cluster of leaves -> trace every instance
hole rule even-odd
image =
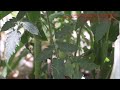
[[[13,52],[17,52],[22,46],[29,42],[30,37],[34,42],[34,47],[33,54],[35,59],[35,63],[34,67],[35,77],[33,78],[45,78],[48,73],[48,71],[47,73],[48,68],[52,68],[51,74],[53,79],[64,79],[68,77],[72,79],[81,79],[84,74],[79,70],[82,68],[85,70],[87,70],[92,73],[94,79],[96,74],[95,70],[96,68],[100,68],[100,77],[98,78],[109,78],[110,73],[112,64],[113,55],[112,42],[114,42],[118,34],[119,29],[118,28],[118,24],[115,19],[108,20],[110,19],[100,20],[99,21],[99,16],[95,21],[90,18],[85,18],[79,17],[76,21],[71,18],[65,18],[65,16],[71,16],[72,11],[45,11],[47,12],[39,11],[19,11],[19,12],[16,17],[12,19],[5,23],[1,30],[2,31],[11,30],[7,36],[6,45],[6,53],[5,55],[8,62],[11,66],[15,53],[14,55]],[[41,50],[41,42],[43,41],[47,41],[47,39],[50,43],[50,44],[47,49]],[[40,68],[44,62],[46,63],[47,58],[51,60],[51,67],[44,68],[42,69]],[[114,13],[112,12],[105,12],[85,11],[84,14],[92,14],[109,13]],[[7,15],[12,12],[0,12],[0,19]],[[90,39],[89,40],[85,37],[84,32],[86,32],[90,35]],[[72,35],[74,31],[75,31],[77,35],[77,39]],[[81,42],[86,43],[86,47],[82,47]],[[77,15],[82,13],[80,11],[76,11]],[[91,26],[88,25],[87,22],[89,19]],[[90,49],[86,48],[88,46],[92,47]],[[106,61],[106,58],[110,59],[108,60],[110,61]],[[15,46],[19,45],[17,48]],[[120,13],[118,12],[113,12],[116,13]],[[118,16],[117,19],[119,19]]]

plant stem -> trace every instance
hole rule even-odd
[[[78,48],[80,44],[80,35],[82,30],[82,26],[81,26],[79,31],[77,35],[77,44],[76,42],[77,46]],[[77,50],[75,53],[75,57],[77,54]]]
[[[49,28],[50,38],[50,43],[53,43],[53,39],[52,30],[49,19],[49,12],[47,10],[46,14],[47,16],[47,20]]]
[[[109,79],[112,69],[113,68],[110,68],[106,77],[106,79]]]
[[[35,59],[34,63],[35,73],[34,71],[35,77],[35,79],[40,79],[41,71],[41,62],[38,57],[40,56],[41,48],[41,43],[39,39],[38,38],[37,39],[35,35],[34,38],[34,61]]]
[[[5,61],[2,63],[2,67],[4,67],[3,71],[0,73],[0,76],[3,76],[5,79],[8,73],[9,72],[7,72],[9,68],[11,72],[12,71],[10,66],[8,65],[7,61]]]

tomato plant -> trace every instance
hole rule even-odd
[[[0,76],[3,78],[17,78],[40,79],[79,79],[83,78],[90,79],[109,79],[111,74],[113,64],[114,56],[114,49],[111,44],[116,40],[119,33],[119,12],[109,11],[16,11],[18,12],[12,11],[0,11],[0,23],[4,21],[5,18],[11,15],[11,18],[0,25],[0,63]]]

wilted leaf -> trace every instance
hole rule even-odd
[[[25,29],[31,33],[32,34],[38,35],[39,31],[38,28],[31,23],[29,22],[21,22],[22,26],[23,24],[24,29]]]
[[[15,31],[13,31],[8,34],[7,35],[7,39],[5,45],[6,46],[5,55],[6,59],[9,60],[11,56],[15,51],[17,44],[18,46],[21,38],[21,34],[19,32],[18,33],[16,29]]]

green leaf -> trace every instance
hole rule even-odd
[[[73,77],[73,79],[82,79],[80,78],[84,75],[80,72],[79,65],[80,64],[75,64],[74,72]]]
[[[12,12],[13,11],[0,11],[0,19],[4,18],[6,16]]]
[[[45,60],[52,57],[53,53],[53,51],[54,47],[52,46],[47,47],[49,48],[44,49],[41,53],[41,54],[38,58],[41,60]]]
[[[107,57],[108,49],[108,41],[103,41],[105,42],[102,42],[101,52],[102,64],[104,62],[106,57]]]
[[[42,39],[43,40],[47,40],[47,38],[42,28],[42,26],[40,22],[37,22],[36,26],[38,27],[40,34],[39,32],[38,37]]]
[[[65,76],[70,76],[68,77],[72,78],[72,76],[74,73],[74,69],[72,63],[71,64],[70,60],[67,60],[65,64]]]
[[[21,36],[21,41],[24,45],[25,44],[28,42],[29,38],[30,37],[28,32],[25,31],[22,37]]]
[[[111,69],[110,64],[111,63],[107,62],[106,63],[105,62],[101,68],[101,73],[100,78],[103,79],[107,78],[108,80],[108,75]]]
[[[64,64],[64,60],[58,59],[53,59],[53,75],[54,79],[64,79],[64,71],[65,69]]]
[[[22,25],[24,29],[25,29],[31,33],[32,34],[38,35],[39,31],[37,27],[31,23],[29,22],[21,22]]]
[[[65,15],[70,16],[71,16],[71,11],[65,11]]]
[[[117,38],[117,37],[119,34],[119,25],[117,21],[115,21],[111,23],[109,34],[109,41],[110,39],[113,43]]]
[[[92,70],[98,67],[99,66],[89,60],[83,59],[81,59],[77,58],[76,61],[77,59],[77,63],[79,63],[80,67],[84,68],[83,69],[91,71]]]
[[[63,59],[67,57],[65,56],[67,56],[65,52],[59,51],[58,56],[59,54],[59,58]]]
[[[77,49],[76,45],[63,42],[57,42],[58,47],[61,51],[66,52],[75,52]]]
[[[95,40],[98,42],[101,38],[102,40],[102,38],[110,28],[111,23],[110,20],[106,20],[101,22],[96,26],[95,36]]]
[[[28,11],[27,13],[28,17],[31,22],[36,23],[36,21],[39,21],[40,15],[40,11]]]
[[[14,18],[12,19],[11,19],[4,24],[1,30],[1,31],[5,31],[15,26],[15,25],[17,21],[17,20],[18,19]]]
[[[19,11],[19,12],[16,17],[17,20],[21,20],[23,17],[24,19],[24,17],[26,13],[26,11]]]
[[[49,18],[49,19],[51,23],[53,19],[54,21],[54,18],[63,17],[64,13],[62,10],[61,12],[55,13],[50,15]]]
[[[61,31],[57,31],[55,32],[55,36],[58,40],[59,39],[63,38],[69,35],[71,35],[71,34],[73,30],[73,26],[69,24],[65,24],[61,29]]]

